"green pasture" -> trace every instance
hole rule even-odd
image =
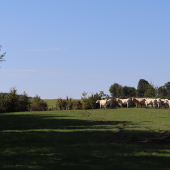
[[[0,114],[0,170],[26,170],[30,169],[41,170],[68,170],[119,170],[170,170],[170,110],[162,109],[128,108],[123,108],[121,109],[113,109],[73,110],[62,110],[34,112],[28,112],[6,113]]]

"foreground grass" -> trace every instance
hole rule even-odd
[[[10,113],[0,114],[0,169],[23,169],[42,169],[46,170],[61,169],[79,169],[84,170],[88,169],[93,170],[115,169],[132,170],[151,170],[170,169],[170,165],[169,161],[170,157],[170,145],[169,141],[170,127],[170,110],[160,109],[161,110],[151,109],[140,109],[132,108],[128,109],[124,108],[122,109],[90,110],[60,111],[34,112]],[[162,139],[155,142],[157,138]]]

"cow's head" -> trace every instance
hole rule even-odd
[[[99,103],[101,101],[97,100],[96,103]]]

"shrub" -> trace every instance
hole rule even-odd
[[[82,109],[87,110],[88,109],[92,109],[91,105],[90,104],[90,100],[88,98],[86,101],[85,99],[82,103]]]
[[[8,112],[9,100],[8,102],[7,96],[6,98],[4,94],[3,93],[0,97],[0,113],[3,113]]]
[[[66,98],[66,102],[67,108],[68,110],[72,110],[73,108],[73,103],[72,98],[68,98],[68,95]]]
[[[62,110],[64,109],[65,111],[67,107],[67,101],[61,98],[60,98],[56,100],[58,101],[56,103],[57,109]]]
[[[37,94],[33,99],[32,103],[30,107],[30,111],[47,111],[48,110],[48,106],[46,101],[45,103]]]
[[[18,110],[21,111],[28,111],[31,103],[28,96],[25,91],[24,92],[21,96],[19,100],[18,106]]]
[[[82,109],[82,103],[79,101],[75,101],[73,104],[73,106],[74,110],[78,110]]]
[[[101,99],[101,98],[98,94],[97,92],[94,96],[92,93],[91,97],[89,97],[88,101],[90,105],[90,108],[95,109],[100,108],[100,104],[98,103],[96,103],[96,101]]]

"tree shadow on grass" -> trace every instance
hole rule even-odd
[[[67,170],[65,169],[74,170],[78,169],[85,170],[105,170],[109,169],[138,170],[156,170],[161,169],[166,170],[170,168],[169,158],[170,154],[169,152],[170,148],[169,144],[150,143],[148,142],[131,141],[131,137],[128,136],[131,135],[133,140],[133,135],[146,136],[155,136],[159,134],[153,132],[126,130],[126,125],[133,123],[129,121],[110,121],[106,122],[100,121],[91,121],[72,119],[62,119],[61,117],[58,119],[46,119],[42,116],[24,115],[10,115],[8,116],[0,116],[0,130],[1,128],[0,137],[0,169],[20,169],[24,170],[29,169],[34,169],[53,170],[60,169]],[[104,128],[103,124],[110,125],[117,125],[122,124],[123,128],[119,128],[118,132],[114,132]],[[113,132],[117,134],[121,141],[114,140],[110,141],[106,140],[113,136]],[[75,126],[78,126],[79,131],[69,131],[71,127]],[[89,130],[94,126],[101,126],[100,130]],[[9,132],[2,132],[2,130],[12,130]],[[45,132],[44,129],[53,129]],[[81,127],[83,124],[84,128],[83,132]],[[61,131],[51,131],[54,129]],[[17,130],[23,130],[21,131],[17,133]],[[33,130],[28,132],[27,130]]]
[[[38,130],[49,129],[53,130],[62,129],[68,130],[66,129],[107,129],[107,125],[112,126],[122,124],[122,126],[125,126],[132,123],[131,121],[102,121],[104,120],[98,121],[93,121],[74,119],[70,119],[72,118],[71,116],[67,118],[65,117],[67,116],[48,116],[38,115],[40,116],[35,115],[31,115],[27,114],[29,115],[8,115],[0,116],[0,130]]]

